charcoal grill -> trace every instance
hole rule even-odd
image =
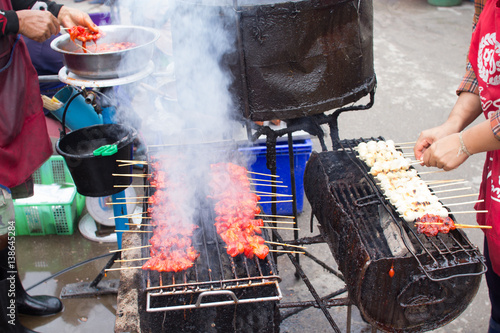
[[[443,325],[457,317],[467,306],[477,292],[482,274],[487,269],[478,250],[459,229],[433,237],[417,234],[415,226],[406,222],[384,198],[365,164],[357,159],[353,149],[360,141],[379,140],[384,138],[364,139],[339,141],[333,151],[313,153],[306,167],[304,179],[306,195],[311,204],[313,212],[320,222],[320,231],[328,244],[344,276],[351,300],[357,305],[364,319],[381,329],[407,332],[433,329]],[[393,278],[388,273],[392,266],[395,273]]]
[[[226,253],[225,244],[219,237],[213,224],[215,220],[213,202],[207,198],[196,207],[195,222],[199,228],[194,231],[193,240],[193,245],[200,255],[196,260],[193,267],[184,271],[176,273],[170,272],[142,271],[143,282],[139,284],[144,286],[145,304],[145,312],[151,313],[160,312],[169,312],[172,317],[184,316],[184,320],[176,320],[172,322],[181,323],[185,321],[186,314],[193,310],[193,317],[202,318],[197,311],[206,308],[224,308],[216,311],[219,318],[221,313],[228,312],[232,314],[233,308],[248,309],[253,308],[253,303],[258,303],[261,309],[268,312],[270,326],[275,327],[274,308],[282,296],[279,286],[280,279],[271,254],[262,261],[256,257],[249,259],[244,256],[231,257]],[[148,245],[153,233],[142,233],[142,245]],[[155,192],[152,187],[147,187],[146,193],[149,197]],[[142,251],[143,257],[149,257],[149,249],[145,247]],[[143,230],[152,231],[152,226],[144,226]],[[145,203],[143,208],[146,212],[149,204]],[[263,229],[263,238],[269,238]],[[147,322],[153,317],[144,315],[150,319],[142,321]],[[145,184],[149,184],[149,180],[145,180]],[[233,306],[228,309],[223,306]]]

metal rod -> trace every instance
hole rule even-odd
[[[324,314],[327,320],[330,324],[333,329],[336,333],[342,333],[333,319],[326,306],[316,291],[314,287],[304,272],[301,267],[295,259],[294,255],[289,253],[285,255],[287,255],[292,263],[295,267],[297,272],[301,278],[308,288],[311,294]],[[283,240],[279,233],[273,230],[273,234],[278,241],[283,243]]]
[[[114,263],[117,259],[121,258],[121,252],[115,252],[113,255],[102,269],[100,272],[92,282],[90,283],[89,288],[95,288],[97,285],[102,279],[106,274],[106,270],[110,268]]]
[[[298,212],[297,211],[297,196],[296,185],[295,174],[294,155],[293,138],[292,133],[288,133],[288,147],[289,155],[290,177],[291,181],[292,199],[292,208],[293,216],[296,217]],[[296,241],[299,237],[299,230],[294,230],[294,238]],[[300,258],[299,254],[296,254],[296,259],[298,264],[300,264]],[[295,276],[298,278],[298,273],[296,272]],[[297,223],[297,219],[295,217],[294,221]]]

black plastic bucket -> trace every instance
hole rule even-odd
[[[132,177],[122,176],[113,176],[113,174],[132,174],[132,165],[124,166],[119,166],[121,163],[116,160],[131,160],[133,157],[133,142],[137,134],[136,130],[131,127],[118,124],[104,124],[91,126],[79,129],[70,133],[59,139],[56,145],[57,152],[64,157],[66,163],[75,183],[77,191],[84,196],[99,197],[111,195],[123,191],[126,187],[115,187],[115,185],[130,185],[132,181]],[[94,151],[99,148],[105,145],[112,145],[117,144],[117,152],[108,156],[94,156]]]

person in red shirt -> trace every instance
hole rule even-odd
[[[488,210],[487,214],[477,214],[476,218],[479,225],[489,225],[494,228],[485,231],[484,254],[488,270],[485,275],[492,307],[488,333],[500,333],[500,51],[500,30],[497,35],[497,25],[500,21],[500,0],[476,0],[472,35],[468,58],[467,72],[457,92],[458,98],[447,120],[439,126],[422,131],[414,147],[415,157],[426,166],[432,166],[447,170],[456,169],[474,153],[487,152],[480,189],[479,198],[485,200],[475,205],[475,210]],[[485,121],[471,127],[467,127],[483,113]]]
[[[52,146],[47,131],[40,92],[37,73],[32,64],[25,44],[20,35],[42,42],[60,31],[60,25],[70,28],[76,25],[84,26],[93,31],[98,31],[88,14],[79,10],[60,5],[48,0],[41,1],[25,0],[0,0],[0,183],[0,332],[32,332],[18,322],[17,313],[32,315],[49,315],[62,311],[62,303],[58,298],[49,296],[31,296],[26,293],[17,273],[13,232],[14,218],[12,199],[29,196],[33,191],[32,173],[42,165],[52,154]]]

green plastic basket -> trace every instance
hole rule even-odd
[[[54,184],[64,185],[72,188],[73,192],[70,199],[66,201],[59,201],[39,203],[23,203],[22,200],[14,200],[14,204],[16,217],[16,235],[46,235],[50,234],[67,235],[73,234],[75,221],[80,215],[85,205],[85,199],[82,195],[78,194],[70,173],[62,156],[53,155],[50,159],[41,166],[33,175],[34,184],[43,184],[47,185]]]
[[[428,3],[435,6],[448,7],[452,6],[456,6],[461,5],[462,1],[463,0],[428,0]]]

